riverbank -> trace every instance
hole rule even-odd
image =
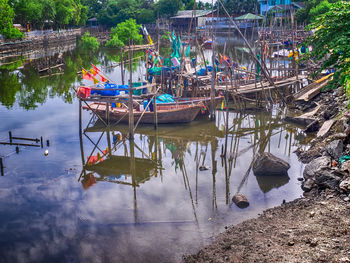
[[[334,91],[322,92],[311,102],[294,105],[302,112],[315,110],[314,117],[318,122],[317,128],[318,136],[310,142],[310,147],[307,151],[297,150],[298,158],[306,164],[302,179],[303,183],[304,197],[265,211],[257,218],[249,220],[235,226],[230,227],[216,238],[212,244],[201,250],[196,254],[184,257],[184,262],[350,262],[350,205],[349,201],[350,195],[350,161],[339,162],[339,158],[346,156],[350,153],[348,145],[350,134],[348,113],[346,109],[348,101],[341,88]]]

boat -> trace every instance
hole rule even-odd
[[[161,124],[170,123],[187,123],[192,121],[196,118],[204,104],[201,103],[181,104],[176,104],[170,105],[166,104],[157,104],[157,123]],[[129,111],[126,107],[113,107],[109,106],[109,116],[110,120],[120,121],[122,123],[128,123],[129,119],[128,115]],[[140,107],[136,108],[138,109],[133,109],[135,123],[141,119],[139,123],[150,124],[154,124],[154,111],[149,110],[145,111]],[[106,113],[106,103],[96,102],[89,104],[89,106],[84,106],[83,108],[88,110],[92,110],[96,113],[98,113],[101,117],[105,119]],[[152,108],[151,106],[148,108]]]

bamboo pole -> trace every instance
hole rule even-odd
[[[133,103],[133,99],[132,80],[132,69],[131,56],[132,50],[129,50],[128,54],[129,58],[129,101],[128,105],[129,115],[129,140],[133,141],[134,139],[134,122]],[[131,42],[129,38],[129,47]]]

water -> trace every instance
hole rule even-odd
[[[78,102],[71,87],[82,82],[76,74],[82,67],[89,68],[89,62],[106,67],[111,64],[112,52],[102,50],[94,54],[89,54],[77,49],[64,54],[66,69],[58,75],[40,78],[33,68],[37,62],[32,60],[30,65],[23,59],[23,67],[18,70],[2,69],[0,75],[0,141],[9,141],[8,132],[12,131],[13,136],[33,138],[43,137],[44,147],[19,147],[19,153],[15,153],[15,146],[0,145],[0,153],[4,162],[4,176],[0,176],[0,262],[179,262],[183,254],[195,252],[198,248],[206,244],[227,225],[234,224],[255,216],[263,210],[297,198],[302,194],[297,177],[301,176],[303,167],[293,152],[297,146],[306,144],[306,139],[299,129],[281,120],[283,113],[276,108],[273,112],[243,113],[229,112],[229,129],[227,137],[228,159],[220,158],[226,140],[225,125],[226,112],[217,110],[215,123],[204,117],[189,124],[179,125],[161,125],[156,132],[152,126],[143,126],[136,130],[134,146],[127,141],[112,141],[120,134],[125,138],[127,126],[112,127],[108,132],[97,120],[89,123],[91,115],[84,110],[82,126],[85,131],[80,141],[79,132]],[[268,151],[290,163],[289,176],[282,178],[257,178],[251,171],[247,172],[255,153]],[[97,148],[104,150],[111,144],[113,157],[107,158],[98,165],[83,169],[82,160],[86,161],[94,147],[88,137],[95,143],[101,138]],[[251,206],[241,209],[232,204],[231,197],[238,191],[247,196]],[[107,71],[108,76],[120,82],[120,68],[111,66]],[[142,75],[141,62],[136,62],[134,74],[135,81]],[[209,170],[199,171],[200,166],[205,166]],[[48,155],[44,156],[44,150],[48,150]],[[136,159],[130,158],[132,151]]]

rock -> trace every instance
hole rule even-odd
[[[341,164],[341,170],[350,174],[350,161],[345,161],[345,162]]]
[[[286,176],[287,172],[290,167],[288,163],[281,159],[269,153],[265,152],[256,159],[253,166],[253,171],[256,176],[275,175]]]
[[[339,187],[340,189],[346,192],[350,191],[350,178],[346,178],[346,179],[341,182],[340,181]]]
[[[350,200],[350,198],[349,197],[345,197],[343,200],[346,202],[349,202]]]
[[[301,177],[298,177],[297,180],[299,181],[303,181],[305,179]]]
[[[233,196],[232,201],[240,208],[245,208],[249,206],[249,202],[246,197],[242,194],[237,194]]]
[[[342,155],[344,145],[342,140],[335,140],[326,145],[326,151],[330,154],[332,158],[337,159],[339,159]]]
[[[294,241],[289,241],[288,244],[288,246],[294,246],[295,242],[294,244]]]
[[[340,179],[341,181],[341,174],[340,174],[335,170],[333,170],[328,168],[326,169],[321,169],[315,172],[315,183],[322,189],[327,188],[334,189],[338,190]]]
[[[307,126],[304,130],[305,133],[310,133],[318,131],[320,129],[320,125],[318,120],[315,120],[308,125]]]
[[[311,191],[312,187],[313,189],[315,185],[314,180],[310,179],[308,179],[303,183],[302,188],[305,192],[307,192]]]
[[[322,156],[313,160],[309,163],[306,165],[304,170],[303,175],[305,179],[312,178],[317,170],[318,170],[323,167],[327,167],[330,165],[331,161],[331,159],[330,158],[326,156]]]

